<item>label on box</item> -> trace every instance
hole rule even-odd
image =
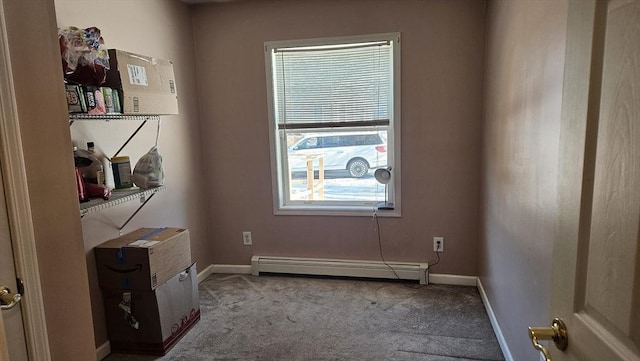
[[[157,244],[161,242],[159,241],[139,240],[138,240],[129,244],[128,246],[144,248],[148,248],[152,247]]]
[[[149,86],[145,68],[143,66],[139,66],[127,64],[128,73],[130,82],[130,84],[134,85],[138,85]]]

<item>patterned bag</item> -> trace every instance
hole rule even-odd
[[[160,186],[164,184],[164,173],[162,163],[162,156],[160,155],[156,146],[155,146],[138,160],[134,168],[132,178],[135,185],[143,189]]]

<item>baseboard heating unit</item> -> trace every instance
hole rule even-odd
[[[251,274],[258,276],[262,273],[276,273],[310,275],[335,276],[392,279],[413,280],[417,281],[421,284],[427,284],[428,280],[427,269],[429,264],[423,263],[409,263],[389,262],[358,260],[324,259],[260,256],[253,256],[251,262]]]

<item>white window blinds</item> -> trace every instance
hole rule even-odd
[[[393,55],[392,42],[376,42],[342,45],[306,47],[296,47],[273,49],[272,58],[274,91],[275,119],[279,129],[302,129],[344,127],[379,126],[389,125],[393,90]]]

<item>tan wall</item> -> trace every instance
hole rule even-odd
[[[191,17],[190,11],[186,5],[174,0],[114,0],[110,1],[84,0],[55,0],[58,26],[97,27],[101,29],[106,46],[173,61],[178,93],[179,115],[161,117],[161,129],[159,141],[159,149],[164,159],[167,190],[154,196],[123,231],[128,232],[141,227],[160,227],[164,226],[189,227],[191,234],[192,259],[198,263],[199,271],[212,263],[212,246],[209,234],[205,195],[210,192],[210,187],[203,181],[201,147],[196,96]],[[136,201],[97,213],[85,216],[82,221],[89,272],[96,341],[96,346],[102,345],[107,339],[101,292],[97,284],[94,255],[91,249],[104,241],[118,236],[118,229],[140,204]],[[108,123],[100,122],[75,122],[71,128],[72,138],[76,144],[84,148],[87,141],[95,141],[97,148],[111,156],[140,123],[135,121],[113,121]],[[155,144],[156,121],[147,124],[121,154],[130,156],[133,164]]]
[[[56,27],[53,0],[31,0],[27,1],[4,1],[5,17],[10,48],[11,60],[31,205],[48,332],[52,359],[59,361],[95,359],[95,352],[87,273],[79,218],[70,139],[59,61],[59,52],[56,40]]]
[[[387,260],[410,261],[434,260],[431,237],[438,235],[445,236],[446,245],[441,264],[432,272],[468,275],[477,275],[477,253],[484,32],[484,1],[442,1],[330,0],[320,1],[276,0],[272,1],[244,1],[197,6],[194,12],[194,30],[203,143],[211,209],[210,218],[214,240],[214,261],[223,264],[249,264],[252,254],[357,259],[380,259],[375,227],[371,217],[273,216],[266,85],[263,47],[265,41],[337,36],[400,31],[402,38],[402,218],[381,218],[380,223],[384,254]],[[249,248],[242,245],[241,231],[253,231],[253,245]]]
[[[487,25],[487,53],[485,83],[485,115],[480,277],[515,360],[538,359],[540,354],[533,348],[527,336],[527,325],[548,325],[551,288],[551,262],[553,241],[558,219],[557,189],[559,140],[567,9],[567,1],[540,1],[536,2],[490,1]]]

